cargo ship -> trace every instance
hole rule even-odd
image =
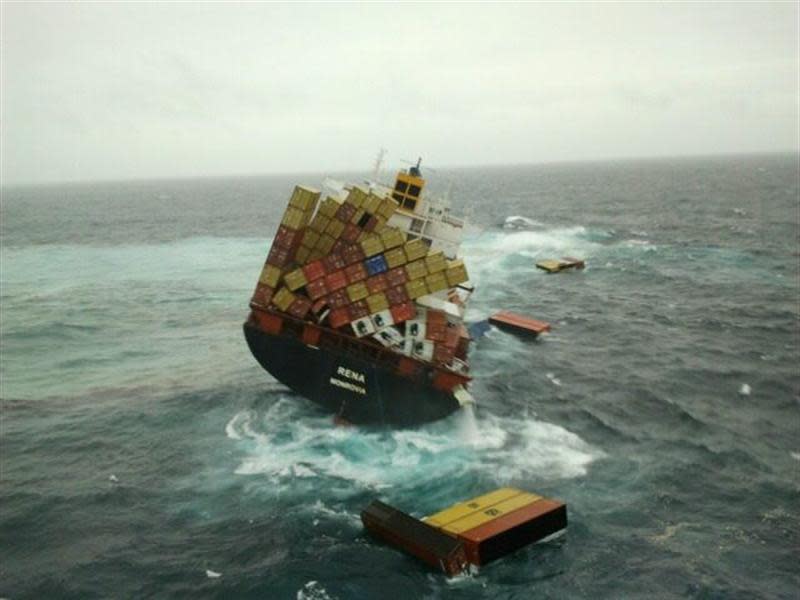
[[[339,423],[411,426],[442,419],[473,400],[467,389],[470,381],[468,355],[471,339],[463,320],[465,306],[472,292],[467,271],[458,253],[465,222],[451,215],[449,199],[427,195],[419,161],[413,167],[398,171],[391,187],[372,180],[350,185],[325,181],[326,192],[299,185],[294,189],[258,279],[244,327],[245,339],[258,363],[281,383],[332,413]]]

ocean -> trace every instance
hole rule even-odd
[[[800,171],[797,154],[443,169],[429,175],[433,189],[452,189],[454,212],[468,214],[472,225],[461,249],[476,288],[467,317],[476,322],[503,308],[551,322],[552,333],[532,342],[495,329],[477,341],[471,354],[477,410],[415,429],[343,428],[309,402],[292,394],[256,365],[241,331],[251,293],[294,183],[320,185],[324,174],[6,187],[2,191],[0,418],[0,598],[147,598],[156,597],[306,599],[417,598],[797,598],[800,591]],[[418,517],[506,484],[567,501],[570,521],[566,534],[451,580],[364,534],[358,512],[376,497]],[[587,259],[586,270],[548,275],[533,266],[537,260],[567,255]]]

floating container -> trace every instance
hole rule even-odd
[[[420,559],[432,567],[450,576],[463,572],[467,566],[466,554],[462,542],[447,535],[419,520],[379,501],[374,501],[360,513],[363,525],[372,535],[389,543]]]
[[[491,316],[488,320],[490,323],[502,329],[515,333],[535,337],[542,333],[551,331],[551,327],[549,323],[533,319],[508,311],[501,311]]]
[[[559,260],[557,259],[549,259],[537,262],[535,267],[546,271],[549,273],[554,273],[570,269],[582,269],[586,266],[583,260],[571,257],[565,257]]]
[[[424,521],[463,541],[469,561],[478,566],[488,563],[528,544],[538,541],[567,527],[567,515],[566,504],[514,488],[501,488],[487,494],[462,502],[428,517]]]

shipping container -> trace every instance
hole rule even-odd
[[[326,256],[322,259],[322,263],[326,273],[330,273],[341,270],[345,268],[345,262],[342,254],[336,253],[331,253]]]
[[[369,309],[365,299],[363,299],[350,303],[348,306],[348,310],[350,315],[351,321],[369,316]]]
[[[428,294],[428,290],[424,279],[416,279],[411,281],[410,281],[405,284],[406,291],[410,299],[415,299]]]
[[[281,287],[274,295],[272,299],[272,304],[282,311],[285,312],[294,301],[296,297],[294,294],[285,287]]]
[[[308,263],[303,267],[303,271],[308,282],[324,277],[327,273],[321,260],[316,260]]]
[[[466,268],[462,260],[457,260],[453,261],[448,261],[448,265],[446,271],[446,278],[450,287],[454,287],[460,284],[468,281],[468,274]]]
[[[371,314],[377,313],[381,311],[385,310],[389,308],[389,304],[386,295],[381,292],[380,292],[367,296],[366,300]]]
[[[537,542],[566,528],[568,524],[566,504],[556,500],[542,498],[509,513],[503,514],[475,528],[459,533],[458,537],[464,544],[468,559],[476,565],[483,565],[509,554],[527,545]]]
[[[276,288],[280,281],[282,271],[280,269],[270,264],[266,263],[263,268],[259,278],[259,282],[272,288]]]
[[[407,302],[409,298],[404,286],[400,285],[401,286],[391,287],[386,289],[385,293],[389,302],[391,306],[393,306]]]
[[[371,315],[376,331],[378,331],[386,327],[394,325],[394,321],[390,310],[386,309]],[[402,341],[402,335],[401,338]]]
[[[360,243],[361,247],[364,253],[365,257],[370,257],[381,253],[384,249],[380,236],[374,234],[366,236]]]
[[[355,302],[359,300],[365,299],[368,295],[368,290],[363,282],[357,282],[347,286],[347,292],[351,302]]]
[[[407,261],[405,253],[402,246],[389,249],[384,253],[388,268],[390,269],[404,265]]]
[[[336,241],[336,239],[326,233],[322,233],[315,247],[316,250],[317,248],[324,256],[330,253]]]
[[[310,310],[311,306],[311,300],[298,294],[289,307],[287,312],[291,315],[299,319],[304,319]]]
[[[307,213],[314,211],[320,196],[320,191],[315,189],[299,185],[296,185],[289,201],[289,205]]]
[[[366,269],[363,263],[355,263],[347,266],[344,271],[349,284],[355,283],[366,279],[368,274]]]
[[[347,279],[343,270],[327,274],[325,280],[327,288],[332,292],[334,292],[347,286]]]
[[[328,322],[332,328],[337,329],[350,323],[350,315],[347,307],[340,307],[338,308],[332,308],[328,316]]]
[[[339,201],[329,196],[324,201],[320,203],[318,210],[318,214],[322,215],[330,219],[330,218],[334,217],[340,206]]]
[[[405,284],[408,280],[408,276],[406,272],[404,267],[396,267],[388,270],[386,274],[390,287],[399,286]]]
[[[352,264],[358,262],[362,262],[365,258],[363,251],[359,244],[349,244],[345,249],[342,254],[346,265]]]
[[[442,251],[430,253],[425,257],[426,268],[429,274],[433,273],[437,273],[441,271],[445,271],[447,267],[447,261]]]
[[[402,334],[395,327],[388,326],[377,331],[372,337],[384,346],[390,348],[399,348],[402,346],[404,339]],[[373,317],[373,324],[374,322],[374,316]]]
[[[429,292],[432,294],[449,288],[444,272],[439,272],[430,274],[425,277],[425,281]]]
[[[259,282],[257,285],[255,290],[251,299],[251,303],[265,308],[269,306],[274,294],[274,288]]]
[[[386,277],[385,272],[368,278],[366,281],[366,283],[369,293],[372,294],[385,291],[388,287],[388,281]]]
[[[343,232],[345,228],[345,223],[341,221],[338,217],[335,217],[330,219],[329,223],[324,232],[337,240]]]
[[[317,300],[327,295],[329,291],[328,292],[324,277],[311,282],[308,282],[306,286],[306,290],[309,296],[313,300]]]
[[[410,262],[424,258],[428,253],[428,247],[420,238],[412,240],[404,244],[404,251],[408,261]]]
[[[305,286],[307,282],[307,280],[302,269],[299,268],[287,273],[284,277],[284,283],[291,291],[295,291]]]
[[[360,228],[354,224],[348,223],[345,227],[341,235],[341,239],[350,244],[357,242],[359,236],[361,232]]]
[[[385,198],[381,200],[380,204],[377,209],[377,214],[381,216],[384,220],[388,221],[392,217],[396,211],[398,207],[398,203],[391,198]]]
[[[308,215],[299,209],[289,206],[284,213],[281,223],[283,225],[290,229],[297,230],[305,227],[308,223]]]
[[[357,208],[352,202],[345,201],[338,209],[335,215],[336,218],[344,223],[349,223],[352,218],[357,210]]]
[[[381,203],[381,198],[371,193],[365,198],[365,199],[362,205],[365,211],[371,214],[375,214]]]
[[[369,275],[376,275],[387,271],[387,264],[385,259],[382,254],[378,254],[378,255],[367,258],[364,263],[366,267],[367,271]]]
[[[273,245],[267,257],[267,263],[276,267],[282,270],[291,265],[293,257],[290,251],[280,247]]]
[[[327,301],[329,305],[333,308],[337,308],[346,307],[350,302],[349,298],[346,291],[343,286],[342,288],[334,291],[331,291],[327,297]]]
[[[420,259],[409,263],[405,265],[405,269],[409,280],[413,280],[420,279],[424,278],[427,274],[427,270],[426,265],[424,260]]]
[[[324,232],[331,218],[319,213],[309,222],[308,227],[318,233]]]
[[[410,319],[414,319],[416,315],[416,308],[412,302],[408,302],[389,307],[393,321],[397,324],[402,323]]]

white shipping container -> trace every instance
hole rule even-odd
[[[370,317],[363,317],[352,322],[351,326],[356,336],[360,338],[371,334],[375,333],[375,329]]]
[[[371,317],[375,330],[379,331],[384,328],[395,324],[390,311],[391,310],[387,309],[374,314]],[[402,335],[401,340],[402,342]]]

